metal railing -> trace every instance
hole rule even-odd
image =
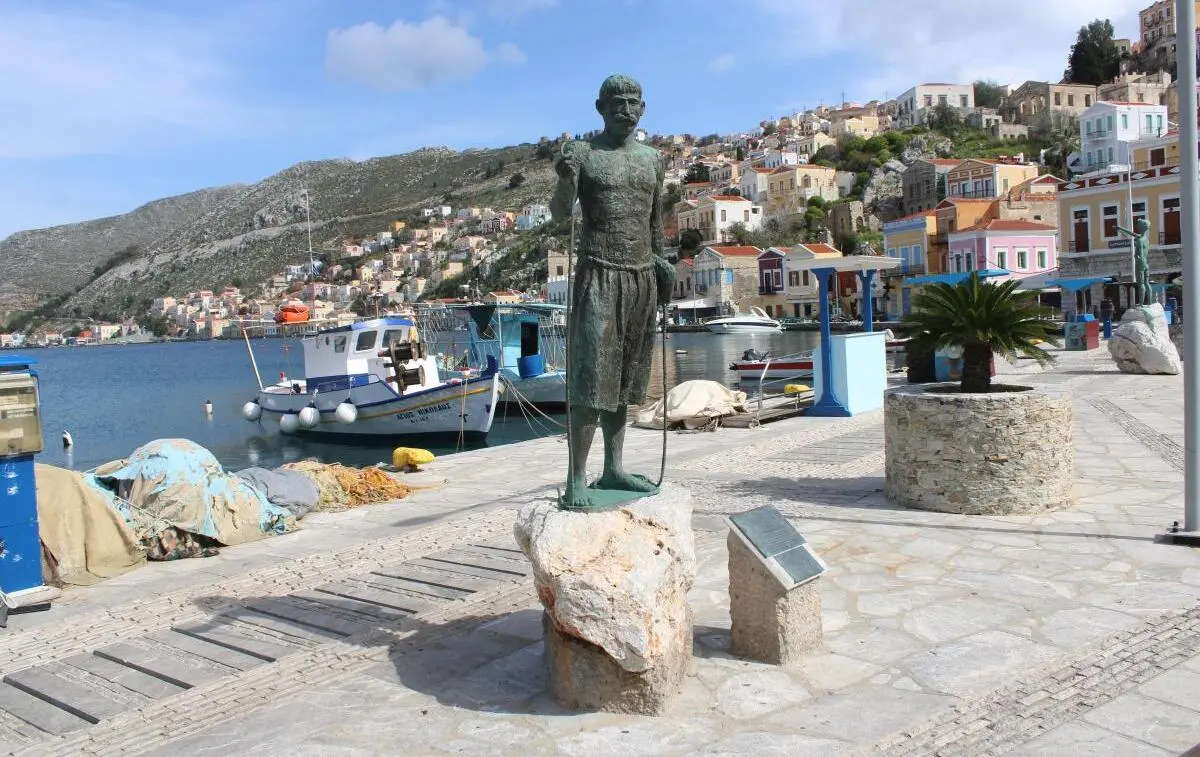
[[[782,285],[771,285],[759,284],[759,295],[771,295],[779,293],[784,289]]]
[[[997,196],[995,192],[990,190],[969,190],[971,191],[950,192],[949,197],[968,199],[991,199]]]

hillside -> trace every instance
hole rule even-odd
[[[261,280],[288,264],[308,260],[302,178],[312,197],[313,249],[338,251],[343,237],[370,234],[386,229],[391,220],[412,215],[420,206],[440,203],[518,208],[531,201],[547,199],[554,178],[550,161],[536,159],[536,145],[521,146],[459,152],[446,149],[424,149],[408,154],[357,161],[343,159],[311,162],[289,168],[255,184],[193,193],[207,198],[202,210],[172,217],[130,219],[144,208],[124,216],[16,235],[12,237],[31,237],[54,241],[61,251],[52,262],[40,260],[49,242],[39,249],[23,243],[24,257],[11,258],[0,245],[2,268],[20,267],[20,283],[42,297],[64,293],[85,282],[57,311],[64,315],[112,318],[141,312],[152,298],[164,294]],[[54,286],[34,287],[71,250],[77,257],[94,241],[99,223],[112,229],[104,249],[74,263],[71,276],[53,276]],[[93,268],[132,244],[139,247],[138,253],[92,279]],[[520,171],[526,180],[518,189],[507,189],[510,176]]]
[[[131,245],[144,247],[156,241],[166,229],[190,224],[242,189],[235,185],[203,190],[150,202],[126,214],[37,230],[19,232],[0,240],[0,311],[25,309],[48,297],[68,293],[92,280],[95,267]]]

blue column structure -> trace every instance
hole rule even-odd
[[[836,400],[833,393],[832,337],[830,313],[828,298],[831,280],[837,274],[834,268],[816,268],[811,271],[817,277],[818,285],[820,329],[820,343],[819,354],[821,370],[821,397],[805,414],[817,417],[848,417],[852,415],[848,409]]]
[[[862,284],[863,294],[863,310],[864,332],[873,332],[873,299],[872,290],[873,278],[877,270],[873,269],[858,271],[858,276]]]

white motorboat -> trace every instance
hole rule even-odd
[[[749,314],[737,314],[732,316],[720,317],[705,321],[705,325],[712,333],[747,333],[778,332],[782,330],[781,323],[767,315],[761,308],[751,306]]]
[[[305,378],[293,380],[283,375],[278,383],[260,388],[255,398],[243,406],[243,417],[254,422],[265,416],[277,421],[283,433],[308,433],[325,437],[396,437],[440,435],[465,438],[486,436],[492,425],[500,389],[500,374],[493,359],[482,372],[470,377],[440,379],[437,357],[428,354],[412,318],[388,316],[320,330],[303,340]]]
[[[813,374],[813,355],[811,351],[777,356],[770,351],[760,352],[752,348],[746,350],[740,359],[731,363],[729,369],[738,375],[739,383],[743,384],[764,381],[778,381],[811,378]]]

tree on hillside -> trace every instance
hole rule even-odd
[[[709,182],[711,178],[709,166],[702,163],[693,163],[688,169],[684,178],[685,183]]]
[[[764,136],[770,136],[776,133],[777,127],[776,123],[772,122],[768,122],[763,124],[762,128]]]
[[[738,162],[745,160],[746,153],[744,146],[738,145],[735,152],[735,160]]]
[[[1076,41],[1072,47],[1068,60],[1068,66],[1063,76],[1064,82],[1080,84],[1099,85],[1109,81],[1119,74],[1121,54],[1114,40],[1114,28],[1109,20],[1096,19],[1080,29]]]
[[[515,189],[521,186],[525,182],[526,178],[522,173],[515,173],[510,178],[508,185],[509,189]]]
[[[691,253],[683,257],[691,257],[700,247],[703,241],[703,237],[697,229],[688,228],[683,230],[680,234],[679,241],[679,247],[681,255],[686,252]]]
[[[741,191],[739,187],[729,187],[725,192],[725,194],[733,196],[741,196]]]
[[[682,192],[679,184],[672,182],[665,187],[665,192],[662,203],[663,208],[668,210],[674,207],[682,198]]]
[[[944,103],[939,103],[928,117],[927,124],[933,130],[945,133],[954,131],[962,125],[962,121],[957,111],[952,107]]]
[[[976,107],[998,108],[1004,96],[1004,87],[996,82],[989,80],[978,80],[973,83],[974,97]]]

